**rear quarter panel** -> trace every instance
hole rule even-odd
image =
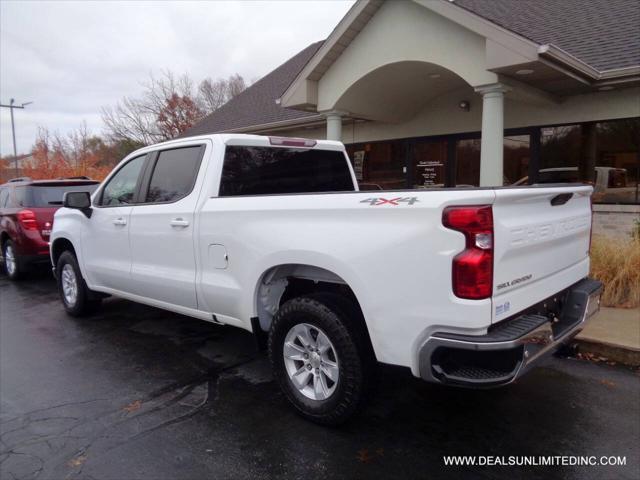
[[[444,228],[441,221],[442,209],[449,204],[490,204],[494,198],[493,190],[457,191],[364,192],[337,194],[208,198],[203,204],[199,218],[198,246],[201,269],[199,273],[199,305],[215,313],[238,319],[248,319],[256,315],[256,290],[262,276],[271,267],[284,264],[306,264],[326,269],[341,277],[354,291],[364,313],[377,357],[381,362],[409,366],[413,366],[415,346],[434,329],[449,331],[476,329],[481,333],[491,322],[491,300],[471,301],[456,298],[451,291],[451,259],[465,246],[462,234]],[[224,245],[228,254],[227,269],[217,269],[208,260],[208,247],[215,244]],[[377,205],[363,201],[374,197],[392,198],[414,197],[415,203],[384,203]]]

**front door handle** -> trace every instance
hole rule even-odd
[[[171,219],[170,225],[174,227],[180,227],[184,228],[189,226],[189,221],[185,220],[181,218],[176,218],[172,220]]]
[[[113,224],[117,226],[123,226],[127,224],[126,218],[120,217],[113,220]]]

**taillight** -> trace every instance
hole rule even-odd
[[[18,211],[17,216],[18,220],[22,227],[26,230],[36,230],[37,228],[36,217],[34,212],[30,210],[24,210]]]
[[[445,208],[442,221],[445,227],[461,232],[465,235],[466,243],[465,250],[454,257],[452,273],[453,292],[458,297],[468,299],[482,299],[491,297],[493,289],[493,219],[491,206],[456,206]]]

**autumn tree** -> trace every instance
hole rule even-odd
[[[39,128],[36,140],[29,159],[23,165],[21,175],[37,179],[45,179],[84,176],[100,180],[104,178],[112,168],[121,158],[116,156],[119,149],[118,144],[107,144],[101,138],[91,134],[85,123],[78,128],[73,130],[64,136],[57,133],[51,133],[47,128]]]
[[[167,99],[165,104],[158,114],[156,122],[159,131],[166,139],[174,138],[195,124],[202,116],[202,112],[194,100],[187,96],[180,96],[175,93]]]

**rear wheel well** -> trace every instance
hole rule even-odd
[[[65,238],[59,238],[54,241],[51,251],[52,251],[52,258],[53,266],[56,266],[59,259],[63,252],[68,251],[72,252],[77,257],[75,250],[73,246],[72,242]]]
[[[274,315],[283,304],[294,298],[306,296],[312,296],[323,293],[333,294],[343,298],[353,305],[354,315],[345,320],[349,322],[364,336],[368,346],[372,348],[371,342],[363,312],[355,294],[351,288],[342,278],[327,270],[317,267],[305,265],[282,265],[271,269],[264,274],[258,287],[257,300],[258,322],[254,322],[264,332],[268,332]]]
[[[295,277],[287,277],[287,285],[279,301],[278,306],[282,306],[287,301],[293,298],[303,296],[308,296],[317,293],[333,293],[344,297],[356,304],[358,303],[354,293],[347,284],[334,283],[323,281],[317,281]]]

